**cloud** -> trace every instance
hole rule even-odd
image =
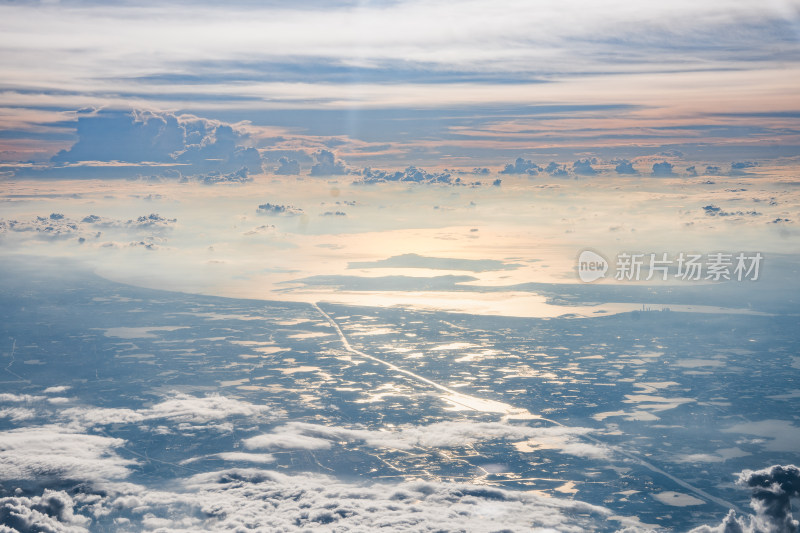
[[[313,154],[316,162],[311,168],[310,175],[313,176],[324,176],[343,175],[348,173],[342,161],[336,160],[334,154],[327,150],[321,150]]]
[[[278,175],[300,175],[300,166],[298,161],[294,159],[289,159],[286,157],[280,157],[278,161],[279,165],[277,169],[273,172]]]
[[[77,121],[77,131],[78,141],[69,149],[61,151],[51,158],[54,163],[70,163],[86,161],[160,162],[175,162],[175,156],[186,150],[187,144],[187,125],[181,124],[176,116],[169,114],[156,114],[149,112],[98,111],[90,114],[79,114]],[[202,137],[206,137],[205,131]]]
[[[485,259],[464,259],[422,256],[414,253],[409,253],[390,257],[386,259],[374,261],[348,262],[348,269],[371,268],[417,268],[443,270],[461,270],[475,272],[481,272],[505,270],[513,270],[523,266],[520,264],[503,262],[499,260]]]
[[[543,170],[554,177],[569,177],[569,172],[566,167],[566,165],[560,165],[554,162],[550,162]]]
[[[691,533],[797,533],[800,523],[792,517],[791,500],[800,497],[800,469],[793,465],[775,465],[758,471],[746,470],[740,472],[736,484],[739,488],[751,489],[751,505],[756,514],[738,518],[732,509],[719,526],[703,526],[693,529]]]
[[[246,146],[250,137],[228,125],[188,115],[176,115],[166,112],[101,110],[79,114],[77,120],[77,142],[71,147],[57,153],[51,160],[57,167],[46,170],[63,173],[71,165],[79,164],[91,166],[122,162],[128,166],[106,167],[109,173],[135,175],[145,166],[151,171],[161,169],[161,175],[171,175],[177,170],[185,176],[207,173],[202,179],[209,182],[238,180],[247,179],[241,175],[243,168],[260,172],[262,161],[260,154],[255,148]]]
[[[402,171],[389,171],[377,170],[367,167],[362,170],[360,179],[355,180],[354,183],[359,184],[370,184],[395,181],[400,182],[427,183],[431,184],[436,183],[454,185],[461,185],[480,186],[482,182],[465,182],[459,177],[453,178],[451,174],[447,172],[429,172],[424,169],[413,166],[409,166]]]
[[[530,493],[462,483],[411,482],[396,484],[368,484],[345,482],[333,477],[313,473],[291,475],[259,469],[236,468],[198,474],[184,480],[176,492],[150,490],[128,483],[107,484],[99,498],[95,495],[75,496],[80,504],[92,501],[91,509],[99,516],[139,516],[139,529],[149,531],[159,528],[175,532],[209,530],[222,531],[371,531],[450,531],[455,524],[469,524],[470,531],[485,533],[498,530],[499,524],[513,530],[556,530],[568,533],[575,533],[597,529],[612,516],[608,509],[578,501],[545,497]]]
[[[8,533],[40,533],[44,532],[61,533],[81,533],[90,531],[86,528],[91,522],[90,518],[74,513],[74,501],[66,492],[49,490],[45,489],[42,495],[33,497],[15,496],[0,498],[0,531]]]
[[[578,175],[583,175],[588,176],[595,175],[599,172],[591,166],[597,163],[597,160],[594,158],[591,159],[579,159],[573,163],[573,172]]]
[[[121,458],[114,450],[124,445],[125,441],[121,439],[78,433],[68,427],[33,427],[0,432],[0,480],[6,481],[35,479],[40,480],[89,480],[98,481],[123,478],[129,474],[128,467],[136,463],[131,460]]]
[[[70,389],[72,387],[63,385],[61,386],[54,386],[46,388],[43,392],[46,394],[51,393],[59,393],[64,392]]]
[[[673,169],[674,168],[672,164],[666,161],[662,161],[653,164],[652,169],[652,175],[656,177],[670,177],[675,176]]]
[[[269,203],[265,203],[258,206],[258,213],[260,214],[276,216],[297,216],[303,214],[303,210],[290,205],[275,204]]]
[[[333,441],[340,442],[362,443],[367,446],[407,450],[415,447],[432,448],[450,448],[467,446],[480,442],[500,439],[521,440],[533,440],[532,447],[545,446],[572,455],[595,458],[609,458],[611,451],[602,446],[581,441],[579,437],[592,431],[584,428],[548,427],[533,427],[494,422],[443,422],[422,426],[402,426],[393,430],[383,431],[334,427],[298,422],[292,422],[276,428],[270,433],[246,439],[243,443],[247,449],[295,448],[300,449],[329,449]]]
[[[161,228],[168,227],[176,223],[178,219],[168,219],[156,213],[152,213],[149,215],[140,216],[135,219],[128,220],[125,224],[130,227],[145,228],[150,228],[157,227]]]
[[[751,174],[747,172],[747,169],[753,168],[759,166],[756,162],[745,161],[743,162],[732,162],[731,167],[730,175],[735,176],[748,175]]]
[[[503,174],[520,174],[537,175],[542,169],[541,167],[529,160],[526,160],[521,157],[518,157],[513,164],[506,164],[503,170],[498,173]]]
[[[157,420],[166,420],[177,423],[197,425],[227,423],[224,427],[220,425],[208,426],[212,429],[225,429],[230,426],[230,419],[241,418],[257,421],[272,421],[284,413],[268,405],[251,403],[216,394],[212,394],[202,397],[197,397],[182,393],[177,393],[149,406],[140,408],[108,408],[80,405],[54,411],[53,406],[65,403],[64,399],[44,396],[18,395],[5,393],[0,396],[0,403],[25,404],[24,408],[32,411],[32,417],[39,417],[61,421],[72,431],[85,430],[111,424],[139,424],[143,422]],[[9,412],[7,416],[12,416],[15,412]],[[9,409],[21,408],[15,405]]]
[[[49,216],[38,216],[33,219],[26,221],[22,221],[14,219],[8,220],[0,220],[0,234],[11,232],[22,233],[29,232],[37,234],[40,237],[50,239],[58,239],[69,238],[77,235],[79,228],[78,223],[59,214],[54,213]]]
[[[137,239],[123,246],[146,246],[152,249],[157,248],[159,243],[166,242],[165,232],[177,223],[177,219],[164,217],[156,213],[140,216],[134,219],[122,220],[103,217],[91,214],[80,218],[72,218],[60,213],[53,213],[48,216],[38,216],[29,220],[0,220],[0,236],[6,234],[17,234],[21,236],[29,234],[38,238],[48,240],[59,240],[77,238],[78,243],[82,244],[89,240],[97,242],[104,233],[98,229],[115,229],[122,232],[121,239]],[[117,246],[113,241],[103,243],[103,246]],[[141,232],[150,232],[143,240]]]
[[[332,442],[326,438],[322,438],[305,435],[298,431],[294,431],[288,428],[280,428],[273,433],[256,436],[244,440],[243,445],[248,449],[269,449],[267,450],[284,449],[315,450],[328,449],[332,446]]]
[[[262,225],[242,233],[247,236],[260,235],[269,234],[273,233],[276,229],[275,225]]]
[[[196,179],[200,182],[207,185],[211,185],[219,183],[246,183],[254,180],[248,175],[248,170],[246,166],[239,169],[239,170],[225,174],[218,171],[213,171],[204,175],[199,175]]]
[[[112,424],[132,424],[152,420],[162,419],[180,423],[200,425],[223,421],[233,417],[244,417],[263,421],[274,419],[278,413],[270,406],[253,404],[219,395],[210,395],[203,397],[196,397],[182,393],[177,393],[172,397],[143,409],[78,407],[66,409],[60,412],[59,416],[80,427],[87,428]]]
[[[725,217],[734,216],[759,216],[762,214],[754,210],[748,211],[723,211],[720,207],[710,204],[703,207],[702,208],[706,216],[712,216]]]
[[[84,243],[89,239],[96,241],[104,234],[97,229],[115,229],[123,232],[122,239],[131,238],[140,239],[130,244],[137,245],[143,243],[151,247],[157,247],[155,240],[162,243],[166,241],[165,235],[167,230],[171,228],[177,223],[177,219],[165,217],[157,213],[152,213],[127,220],[113,219],[92,214],[79,218],[73,218],[60,213],[53,213],[48,216],[38,216],[29,220],[0,220],[0,235],[6,234],[33,235],[38,238],[50,240],[77,238],[79,243]],[[141,240],[141,236],[141,232],[150,232],[145,241]],[[112,241],[102,245],[115,245]]]
[[[615,170],[617,174],[624,175],[637,175],[638,171],[633,167],[632,163],[628,160],[617,160]]]

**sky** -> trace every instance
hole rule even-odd
[[[333,295],[346,302],[421,303],[474,312],[540,316],[563,312],[543,305],[545,298],[516,293],[520,283],[575,283],[575,257],[586,247],[611,257],[630,249],[648,253],[700,251],[796,253],[798,137],[800,130],[800,1],[701,2],[356,2],[114,3],[78,1],[0,4],[0,169],[5,191],[0,229],[7,252],[77,256],[108,277],[149,286],[220,295],[315,301]],[[382,278],[411,275],[468,276],[458,283],[484,287],[467,294],[412,294],[394,278],[390,294],[351,291],[354,276]],[[466,273],[458,268],[421,268],[430,257],[507,262],[514,268]],[[422,257],[412,268],[363,267],[410,254]],[[506,287],[501,297],[485,287]],[[452,280],[437,278],[444,290]]]
[[[64,176],[53,164],[150,163],[153,155],[119,146],[117,151],[87,150],[52,159],[82,140],[99,141],[83,130],[100,131],[108,142],[128,139],[130,125],[120,118],[146,112],[177,117],[181,125],[191,121],[230,125],[239,137],[231,142],[258,150],[265,169],[278,169],[281,155],[298,162],[302,174],[310,172],[315,151],[330,150],[353,172],[365,167],[395,169],[411,164],[442,168],[502,167],[520,156],[540,164],[554,161],[569,165],[584,157],[603,161],[630,160],[635,171],[651,175],[658,159],[701,170],[740,160],[795,164],[800,108],[796,88],[800,83],[800,3],[791,0],[690,2],[570,2],[269,2],[199,3],[1,2],[0,7],[0,159],[6,174],[25,175],[32,162],[49,167],[35,175]],[[139,142],[154,142],[155,126],[140,134]],[[239,163],[258,174],[257,162],[252,159]],[[183,149],[179,142],[164,149]]]

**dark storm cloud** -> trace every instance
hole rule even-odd
[[[530,160],[526,160],[519,156],[512,165],[511,163],[505,165],[504,169],[499,172],[501,174],[520,174],[537,175],[542,169],[541,167]]]
[[[343,175],[348,173],[342,161],[336,160],[334,154],[327,150],[321,150],[313,154],[316,162],[311,168],[310,175],[313,176],[324,176]]]

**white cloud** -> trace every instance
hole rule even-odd
[[[97,481],[122,478],[128,476],[128,467],[136,463],[118,456],[114,449],[123,446],[125,441],[121,439],[72,432],[69,428],[53,426],[17,429],[0,433],[0,480],[22,480],[35,479],[41,481],[53,479],[90,480]]]
[[[395,448],[405,450],[415,447],[432,448],[446,448],[467,446],[480,442],[500,439],[513,440],[530,440],[530,448],[544,447],[577,456],[597,458],[610,458],[611,451],[606,447],[580,440],[580,436],[592,432],[587,428],[549,427],[520,426],[496,422],[443,422],[422,426],[403,426],[395,429],[383,430],[353,429],[297,422],[291,422],[276,428],[270,433],[249,438],[243,442],[247,449],[329,449],[334,441],[343,441],[361,443],[371,447]]]
[[[240,462],[265,463],[271,463],[275,461],[275,457],[269,454],[262,454],[239,452],[227,452],[217,454],[216,457],[226,461]]]
[[[61,393],[66,391],[70,389],[72,387],[68,386],[62,386],[54,386],[46,388],[43,392],[46,394],[51,393]]]
[[[465,484],[418,482],[395,484],[365,484],[347,483],[332,477],[314,474],[289,475],[256,469],[231,469],[195,475],[184,481],[182,492],[149,491],[131,484],[107,484],[102,488],[109,495],[93,505],[95,514],[132,512],[143,519],[141,523],[145,531],[161,527],[176,531],[219,530],[254,531],[272,530],[336,531],[418,531],[451,530],[454,524],[469,524],[472,532],[496,531],[500,528],[556,530],[564,532],[580,532],[596,529],[609,518],[609,510],[583,502],[543,497],[520,491],[507,491],[491,487]]]
[[[59,491],[45,490],[41,496],[25,497],[8,497],[0,498],[0,533],[37,533],[41,532],[60,533],[79,533],[88,532],[87,525],[92,521],[87,517],[74,513],[74,501],[65,491]]]
[[[147,408],[141,409],[99,408],[76,407],[61,411],[59,416],[81,426],[88,427],[112,424],[132,424],[153,420],[164,419],[186,424],[207,424],[221,421],[226,423],[217,427],[223,429],[230,429],[229,417],[246,417],[264,421],[273,419],[280,414],[272,406],[255,404],[219,395],[211,395],[203,397],[196,397],[182,393],[178,393],[172,397]]]
[[[0,393],[0,402],[9,402],[28,403],[41,401],[47,399],[43,396],[31,395],[26,394]]]

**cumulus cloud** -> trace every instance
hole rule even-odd
[[[314,449],[329,449],[333,442],[345,441],[378,448],[392,448],[406,450],[416,447],[431,448],[449,448],[467,446],[480,442],[500,439],[515,440],[532,440],[533,448],[546,443],[546,447],[558,449],[564,453],[585,457],[606,458],[610,456],[610,450],[602,446],[581,441],[579,437],[592,431],[584,428],[550,427],[534,427],[494,422],[442,422],[424,426],[405,426],[385,431],[324,426],[310,423],[292,422],[274,429],[271,433],[248,438],[243,443],[247,449],[273,449],[277,448]]]
[[[279,165],[275,170],[275,174],[280,175],[300,175],[300,165],[298,161],[294,159],[289,159],[286,157],[280,157],[278,161]]]
[[[135,219],[129,219],[125,224],[131,227],[145,228],[160,227],[162,228],[170,226],[176,223],[178,219],[169,219],[156,213],[152,213],[149,215],[140,216]]]
[[[79,140],[70,148],[61,151],[52,158],[53,162],[68,163],[88,161],[159,162],[175,161],[174,155],[185,151],[192,126],[181,124],[175,115],[144,112],[99,111],[83,113],[78,117],[76,131]],[[208,135],[204,130],[203,135],[196,140],[201,141]],[[196,124],[192,131],[198,132]]]
[[[334,155],[331,151],[325,150],[320,150],[312,155],[316,162],[311,168],[310,176],[324,176],[343,175],[348,173],[342,161],[336,160]]]
[[[43,238],[50,239],[61,239],[73,237],[79,233],[79,225],[77,221],[67,218],[63,214],[57,213],[53,213],[48,216],[38,216],[29,220],[19,220],[15,219],[7,220],[0,220],[0,234],[12,232],[21,233],[29,232]]]
[[[656,177],[670,177],[675,176],[673,170],[674,166],[670,163],[666,161],[661,161],[663,162],[654,163],[652,167],[652,175]]]
[[[499,524],[513,530],[545,529],[573,533],[598,529],[612,515],[608,509],[578,501],[545,497],[530,493],[462,483],[411,482],[398,484],[362,484],[345,482],[333,477],[316,474],[287,474],[257,469],[229,469],[195,475],[183,481],[180,492],[151,491],[129,483],[105,484],[103,496],[88,495],[75,500],[92,501],[91,509],[99,516],[141,516],[137,529],[147,531],[159,529],[178,532],[207,530],[254,531],[451,531],[454,524],[469,524],[470,531],[479,532],[498,531]]]
[[[691,533],[797,533],[800,523],[792,517],[791,499],[800,497],[800,469],[793,465],[775,465],[758,471],[746,470],[739,473],[736,486],[751,490],[751,505],[756,514],[738,518],[732,509],[719,526],[702,526],[694,529]]]
[[[593,158],[589,159],[579,159],[573,163],[573,172],[578,175],[583,175],[588,176],[595,175],[599,172],[591,166],[597,163],[597,159]]]
[[[742,162],[733,162],[731,165],[731,169],[730,174],[734,176],[744,175],[748,175],[747,169],[753,168],[759,165],[757,163],[748,161]]]
[[[16,496],[0,498],[0,531],[7,533],[40,533],[44,532],[63,533],[81,533],[90,531],[86,528],[90,523],[92,519],[74,512],[74,500],[65,492],[45,489],[41,496],[26,497],[22,496]]]
[[[555,162],[550,162],[543,170],[554,177],[569,177],[569,172],[566,167],[566,165],[560,165]]]
[[[518,157],[513,164],[511,163],[505,165],[504,169],[499,172],[501,174],[520,174],[537,175],[543,168],[529,160],[526,160],[521,157]]]
[[[405,182],[435,184],[444,184],[456,186],[463,186],[478,187],[483,184],[479,181],[470,182],[462,180],[462,177],[453,177],[448,171],[438,172],[430,172],[424,169],[413,166],[406,167],[403,171],[388,171],[373,169],[368,167],[361,170],[361,177],[353,182],[356,184],[370,184],[388,182]]]
[[[140,231],[147,231],[157,235],[151,235],[145,240],[134,241],[125,246],[147,246],[153,248],[157,247],[156,241],[165,241],[161,236],[163,232],[177,223],[177,219],[164,217],[156,213],[141,216],[127,221],[94,215],[88,215],[81,218],[72,218],[60,213],[53,213],[48,216],[38,216],[29,220],[0,220],[0,236],[7,234],[29,234],[38,238],[50,240],[76,238],[80,244],[90,239],[98,240],[104,232],[97,230],[115,228],[121,230],[132,230],[136,238],[140,238]],[[104,245],[115,245],[113,242]]]
[[[628,160],[615,160],[616,165],[615,168],[616,173],[622,175],[635,175],[639,172],[634,168],[632,163]]]
[[[303,210],[299,208],[289,205],[275,204],[269,203],[265,203],[258,206],[258,213],[260,214],[278,216],[297,216],[303,214]]]
[[[179,115],[136,110],[130,111],[103,110],[83,112],[78,116],[76,131],[78,139],[73,146],[56,154],[51,161],[58,166],[52,172],[75,164],[90,165],[99,165],[122,162],[129,165],[108,169],[108,173],[116,175],[121,172],[133,175],[141,171],[141,165],[148,165],[149,169],[162,167],[162,176],[179,168],[182,175],[193,175],[216,172],[221,176],[236,176],[242,167],[260,172],[262,159],[257,149],[248,146],[249,136],[229,125],[188,115]]]
[[[254,180],[248,175],[248,171],[247,167],[242,167],[236,171],[227,173],[222,173],[219,171],[213,171],[207,174],[199,175],[196,179],[200,182],[207,185],[211,185],[219,183],[245,183]]]
[[[710,204],[702,207],[705,215],[710,216],[726,217],[733,216],[759,216],[762,214],[754,210],[748,211],[725,211],[721,208],[712,204]]]

